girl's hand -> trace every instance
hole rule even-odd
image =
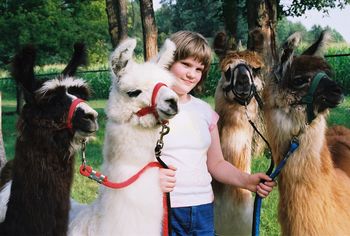
[[[276,183],[275,181],[272,181],[270,177],[265,174],[261,173],[256,173],[258,174],[253,174],[249,176],[250,181],[248,182],[250,183],[248,189],[252,191],[252,192],[256,192],[260,197],[264,198],[268,196],[269,194],[277,184]]]
[[[159,169],[160,187],[162,192],[164,192],[164,193],[173,191],[176,181],[175,173],[176,171],[176,167],[169,165],[169,169],[161,168]]]

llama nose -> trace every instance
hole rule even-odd
[[[169,106],[173,111],[177,113],[178,111],[177,101],[174,99],[167,99],[166,101],[169,105]]]

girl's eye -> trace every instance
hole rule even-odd
[[[139,90],[135,90],[127,92],[127,95],[130,97],[136,97],[143,91]]]

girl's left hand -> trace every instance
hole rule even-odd
[[[263,173],[256,173],[258,174],[254,174],[250,175],[250,177],[251,181],[249,181],[251,184],[251,191],[256,192],[260,197],[264,198],[268,196],[269,194],[277,184],[275,183],[277,182],[273,181],[272,180],[270,177]]]

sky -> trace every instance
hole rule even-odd
[[[307,11],[303,16],[295,18],[288,17],[287,19],[293,22],[300,22],[309,30],[314,24],[320,25],[323,27],[328,26],[334,29],[339,32],[348,43],[350,43],[350,6],[348,6],[342,10],[337,8],[329,10],[329,14],[325,15],[324,13],[313,10]]]
[[[348,6],[341,10],[337,8],[329,10],[329,14],[325,15],[324,13],[313,10],[307,11],[303,16],[295,18],[288,17],[288,20],[295,22],[300,22],[309,30],[315,24],[323,26],[321,27],[329,26],[338,31],[350,45],[350,6]],[[159,0],[153,0],[153,5],[155,10],[160,7]]]

